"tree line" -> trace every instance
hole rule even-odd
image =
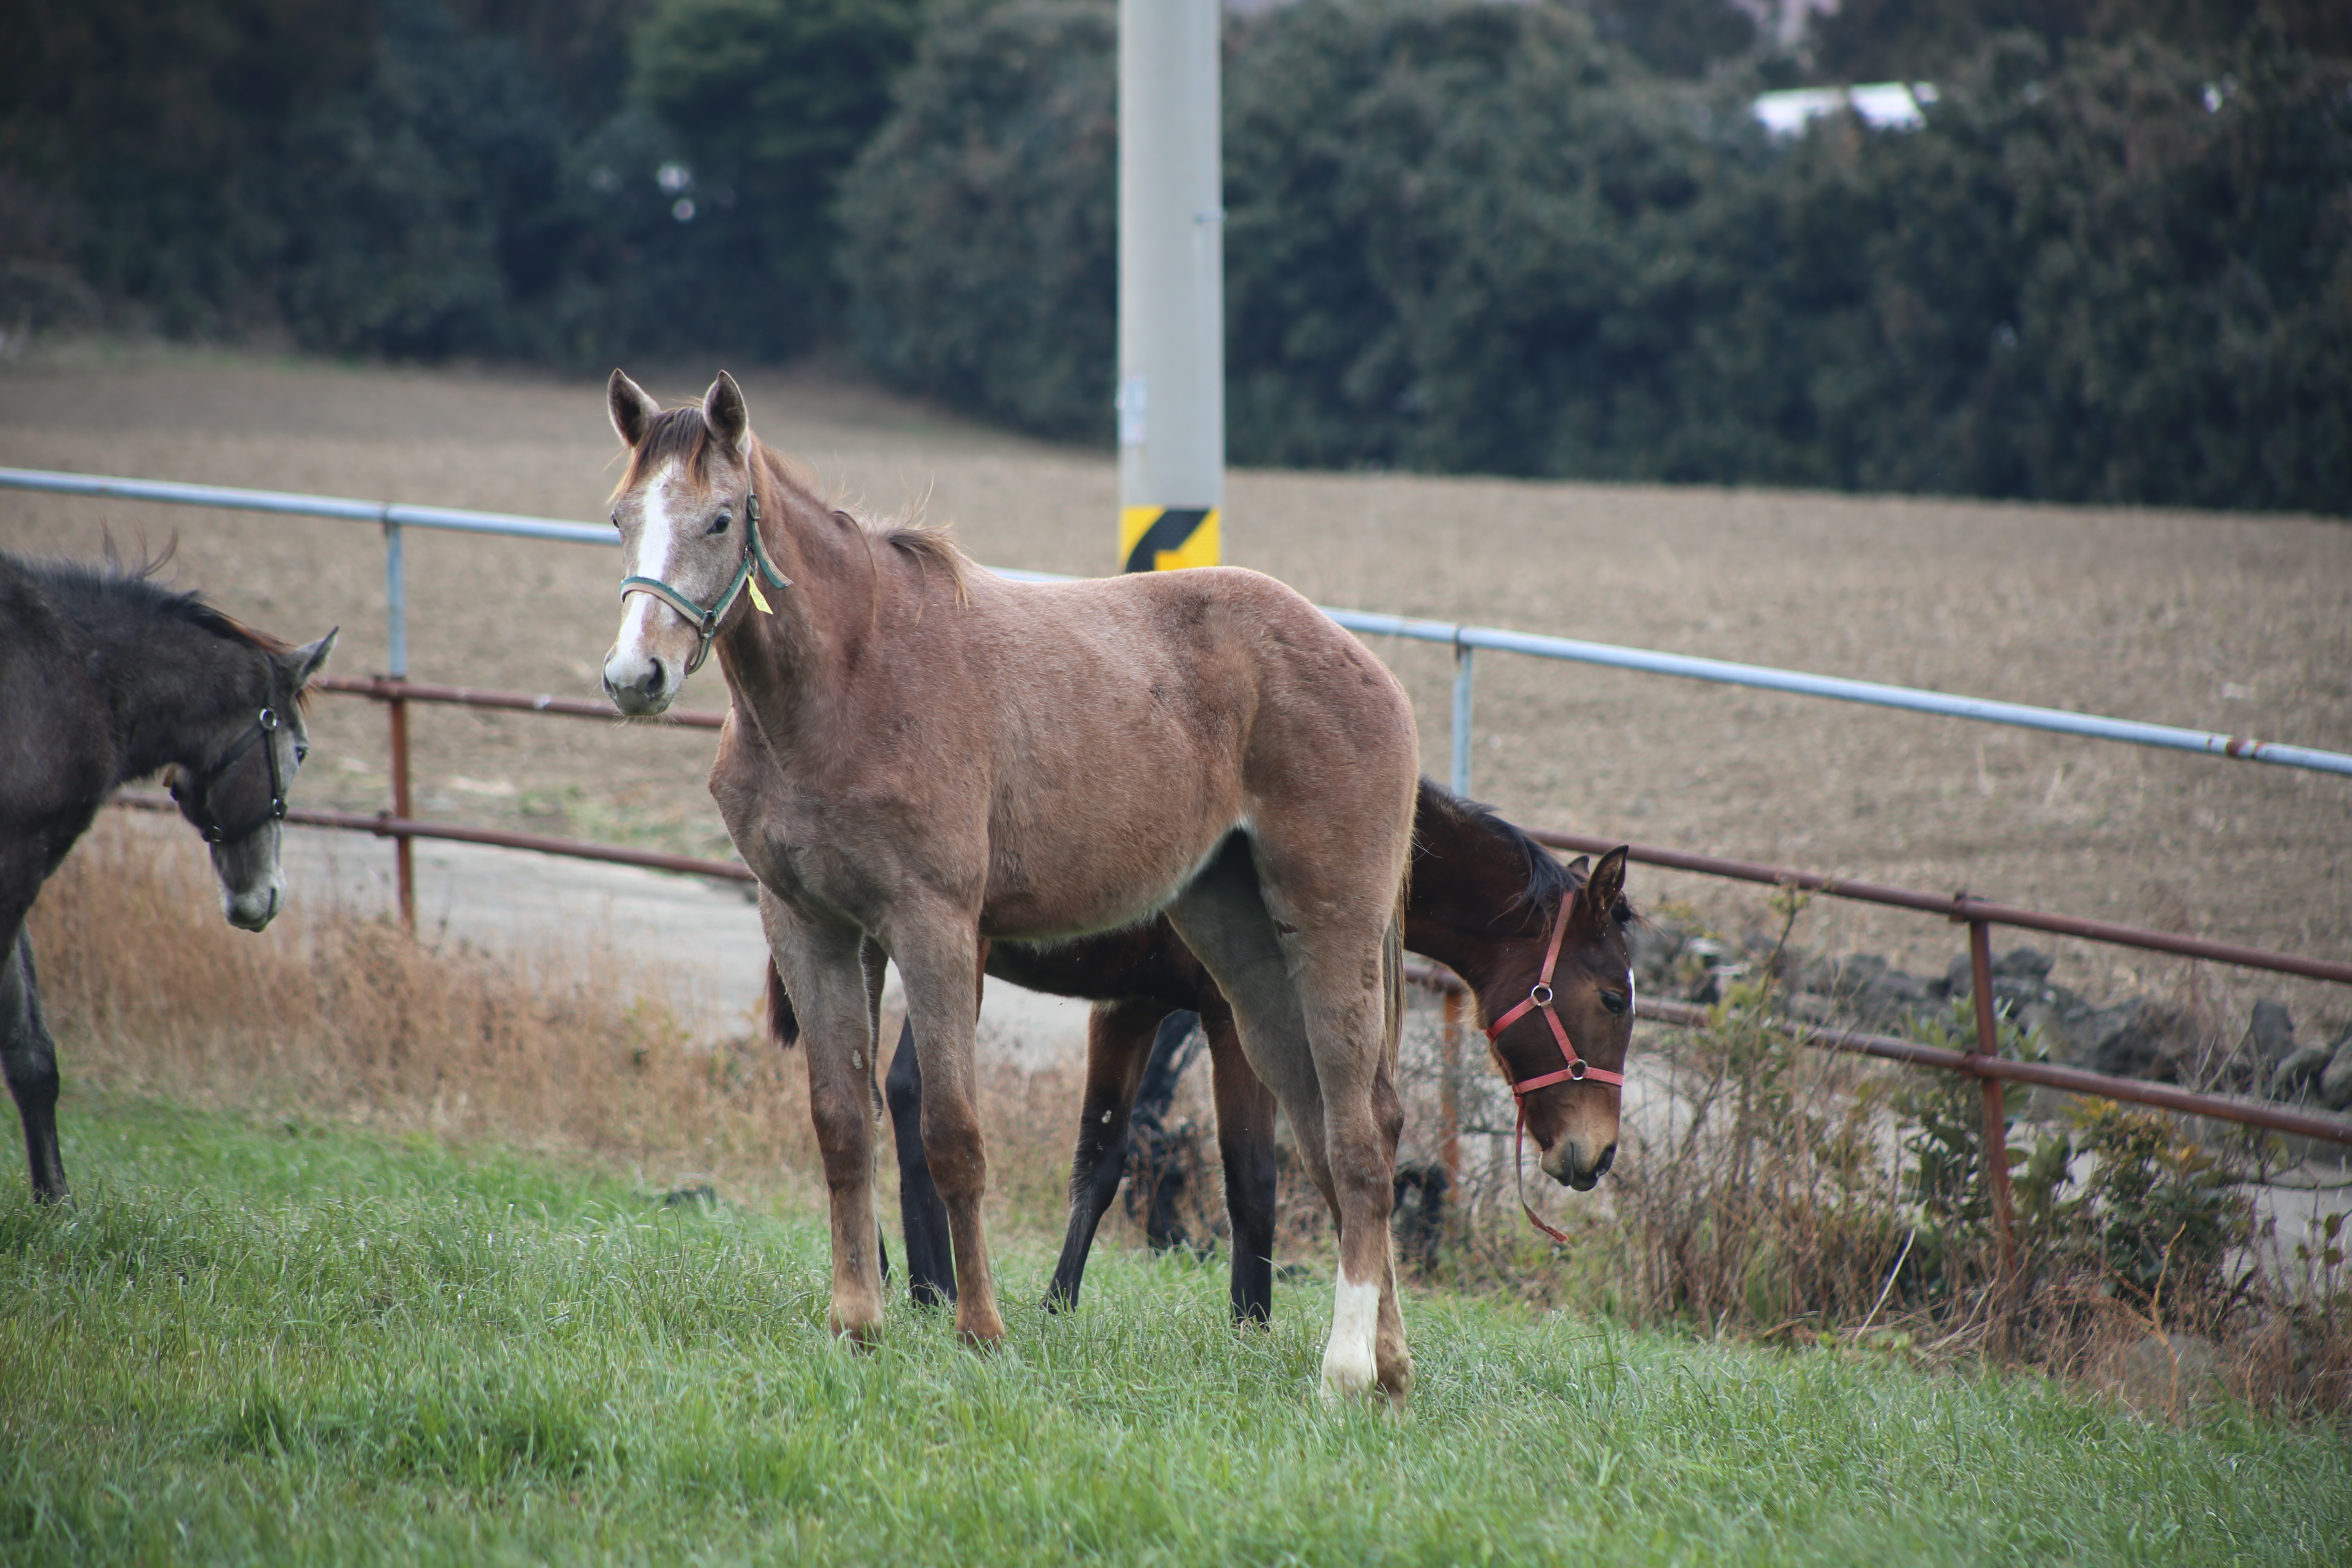
[[[2352,26],[2307,0],[2267,0],[2252,15],[2217,0],[1851,0],[1789,51],[1724,0],[1300,0],[1227,20],[1224,81],[1229,440],[1234,462],[1885,489],[2352,513]],[[892,384],[1025,430],[1107,443],[1115,347],[1116,10],[1107,0],[27,0],[23,47],[0,58],[0,316],[68,325],[136,320],[179,336],[279,336],[321,353],[594,365],[652,352],[780,359],[830,345]],[[1879,132],[1840,115],[1776,141],[1746,107],[1762,88],[1882,76],[1934,81],[1919,128]]]

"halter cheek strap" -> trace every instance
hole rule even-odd
[[[281,820],[287,813],[287,784],[273,737],[280,725],[277,698],[277,674],[274,665],[268,670],[268,696],[255,721],[208,770],[186,773],[184,785],[175,777],[170,791],[207,842],[221,846],[233,845],[253,836],[270,822]],[[254,816],[239,826],[223,824],[212,804],[211,794],[237,763],[257,743],[263,747],[270,788],[268,800]]]
[[[1517,1106],[1514,1148],[1515,1176],[1521,1207],[1531,1224],[1556,1242],[1566,1243],[1568,1237],[1538,1215],[1525,1195],[1523,1152],[1528,1096],[1538,1089],[1565,1081],[1594,1081],[1622,1088],[1624,1074],[1590,1066],[1580,1056],[1557,1013],[1552,981],[1567,926],[1578,894],[1573,889],[1563,898],[1554,919],[1539,975],[1529,994],[1486,1028],[1487,1037],[1497,1047],[1503,1032],[1532,1011],[1541,1013],[1562,1054],[1564,1068],[1514,1081],[1511,1086]],[[1630,973],[1628,1008],[1633,1005]]]
[[[696,627],[700,640],[685,670],[689,677],[706,659],[720,624],[737,599],[749,585],[754,601],[764,614],[769,608],[751,578],[755,569],[772,586],[781,590],[793,584],[767,555],[762,536],[755,480],[748,485],[745,494],[746,530],[750,539],[746,552],[727,589],[710,605],[705,606],[674,586],[652,576],[625,576],[619,588],[623,602],[632,594],[646,594],[667,605]]]

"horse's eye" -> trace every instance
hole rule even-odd
[[[610,515],[610,520],[613,526],[617,530],[619,527],[617,508]]]
[[[1605,1009],[1613,1016],[1622,1016],[1627,1008],[1627,999],[1623,994],[1603,991],[1601,994],[1601,1001]]]
[[[722,510],[712,521],[708,531],[708,534],[714,535],[725,532],[731,521],[730,514]]]
[[[299,740],[295,743],[294,752],[298,766],[306,761],[310,749],[307,742]]]

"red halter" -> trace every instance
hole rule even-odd
[[[1622,1088],[1624,1075],[1588,1065],[1576,1048],[1554,1008],[1553,976],[1568,921],[1578,893],[1572,889],[1561,900],[1553,922],[1538,979],[1528,996],[1486,1028],[1487,1038],[1499,1048],[1499,1035],[1531,1011],[1540,1011],[1564,1057],[1564,1068],[1513,1082],[1511,1088],[1518,1110],[1514,1138],[1515,1175],[1522,1208],[1531,1224],[1556,1242],[1566,1243],[1568,1237],[1538,1215],[1524,1195],[1523,1149],[1527,1096],[1536,1090],[1562,1081],[1595,1081]]]

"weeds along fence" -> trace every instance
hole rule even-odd
[[[0,468],[0,488],[375,523],[384,538],[388,672],[376,678],[321,679],[320,689],[380,703],[388,714],[393,804],[380,815],[293,809],[287,819],[298,825],[368,833],[394,841],[400,916],[414,926],[413,841],[421,838],[469,842],[738,881],[751,879],[741,865],[657,851],[415,818],[411,802],[407,732],[411,704],[446,705],[603,720],[612,717],[604,705],[572,699],[431,684],[408,680],[404,530],[414,527],[609,546],[609,530],[553,520],[349,499]],[[1975,1078],[1981,1087],[1988,1148],[2000,1148],[2005,1122],[2001,1086],[2014,1080],[2352,1146],[2352,1120],[2000,1055],[1990,960],[1990,930],[1999,926],[2352,985],[2352,964],[2019,908],[1959,894],[1950,896],[1837,879],[1790,868],[1635,845],[1631,858],[1644,865],[1906,910],[1968,927],[1977,1048],[1962,1052],[1886,1036],[1790,1024],[1798,1043]],[[1453,789],[1470,793],[1476,651],[1485,649],[1771,690],[2352,777],[2352,755],[2239,736],[1489,627],[1327,608],[1334,621],[1357,633],[1451,646],[1457,664],[1450,710]],[[1415,963],[1412,977],[1445,998],[1444,1051],[1458,1067],[1467,990],[1441,967]],[[2006,1264],[2014,1260],[2008,1169],[1990,1161],[1995,1226]],[[1673,1001],[1643,999],[1640,1016],[1672,1027],[1705,1025],[1706,1010]],[[1553,847],[1597,854],[1612,845],[1590,837],[1536,831],[1533,837]],[[722,721],[716,712],[674,712],[664,721],[682,730],[715,730]],[[1458,1122],[1449,1103],[1444,1147],[1447,1164],[1458,1162]],[[127,806],[170,809],[166,798],[126,796]],[[1014,580],[1055,581],[1052,574],[1005,571]]]

